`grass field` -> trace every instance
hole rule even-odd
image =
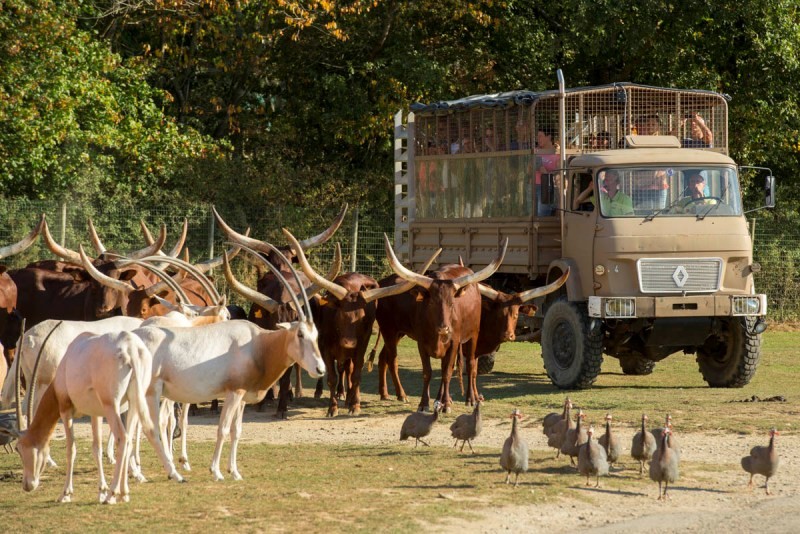
[[[195,469],[182,486],[166,480],[149,445],[143,445],[143,464],[152,481],[142,485],[131,483],[131,503],[108,507],[95,502],[97,479],[86,438],[79,441],[73,504],[55,505],[63,484],[64,441],[52,442],[53,454],[60,467],[46,471],[41,487],[31,494],[22,492],[19,456],[0,452],[0,510],[4,524],[20,530],[71,532],[190,531],[370,532],[379,531],[406,532],[437,524],[444,517],[470,517],[477,510],[509,504],[541,503],[553,500],[578,483],[574,469],[545,450],[532,450],[531,471],[525,477],[525,484],[516,490],[502,484],[503,476],[498,465],[499,445],[477,442],[475,455],[458,455],[449,447],[410,449],[407,443],[393,442],[381,445],[329,445],[241,443],[238,463],[245,480],[213,483],[205,468],[213,450],[213,441],[190,442]],[[800,334],[788,332],[768,332],[764,337],[760,367],[751,384],[741,389],[709,389],[704,383],[692,356],[674,355],[659,363],[651,376],[625,377],[614,359],[607,359],[593,389],[568,393],[574,402],[589,411],[597,424],[607,410],[613,412],[616,424],[629,429],[636,425],[643,411],[657,418],[671,412],[679,432],[709,432],[762,433],[774,426],[791,435],[798,411],[800,363],[794,350]],[[527,416],[524,428],[529,435],[538,432],[542,415],[559,410],[566,393],[553,387],[544,373],[538,344],[505,344],[490,375],[479,377],[479,389],[486,398],[484,418],[507,421],[513,407],[520,407]],[[421,386],[420,366],[415,346],[406,341],[401,347],[402,382],[412,402],[408,405],[378,400],[376,372],[364,375],[362,418],[383,419],[396,416],[398,431],[401,419],[417,405]],[[603,480],[604,488],[622,494],[639,491],[653,483],[629,469]],[[687,462],[682,464],[682,478],[701,482],[719,470],[733,469],[737,466]],[[763,398],[782,394],[787,403],[736,403],[754,395]],[[454,412],[447,420],[466,410],[454,382]],[[303,398],[296,405],[317,409],[324,415],[324,402]],[[336,421],[320,419],[322,425],[336,425]],[[434,388],[438,387],[438,376],[435,372]]]

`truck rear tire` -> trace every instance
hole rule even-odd
[[[601,329],[597,329],[593,334],[590,330],[590,321],[585,304],[559,299],[547,307],[543,323],[541,343],[545,370],[553,384],[562,389],[580,389],[590,387],[599,375],[603,359]]]
[[[750,334],[756,319],[746,318],[734,318],[727,323],[727,331],[720,335],[710,337],[705,344],[697,349],[697,360],[701,374],[710,387],[718,387],[739,388],[748,384],[755,374],[760,356],[760,346],[761,338],[760,334]]]
[[[652,374],[656,362],[635,354],[628,356],[620,357],[619,360],[622,370],[625,375],[630,375],[643,376]]]

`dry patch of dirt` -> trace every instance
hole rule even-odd
[[[772,497],[764,494],[762,477],[756,477],[757,488],[751,492],[746,486],[748,476],[739,466],[739,459],[755,445],[767,443],[765,436],[705,433],[684,433],[676,429],[684,461],[709,465],[709,471],[677,482],[668,502],[657,501],[657,484],[638,486],[631,491],[604,488],[602,478],[600,488],[584,487],[580,478],[557,499],[546,504],[485,509],[477,511],[479,518],[467,520],[451,519],[442,524],[423,526],[424,530],[440,532],[472,532],[487,533],[517,531],[551,533],[583,531],[618,533],[623,532],[800,532],[800,459],[789,446],[792,437],[780,437],[781,464],[778,474],[771,482]],[[272,418],[272,411],[259,413],[247,408],[242,435],[242,442],[383,445],[398,443],[401,418],[384,416],[352,417],[340,416],[334,421],[324,417],[324,408],[291,409],[289,421]],[[205,409],[190,419],[189,440],[215,440],[218,417]],[[507,422],[485,420],[483,432],[475,443],[481,446],[497,446],[498,453],[508,433]],[[529,421],[523,425],[523,434],[532,450],[550,451],[537,421]],[[431,433],[429,444],[435,447],[452,447],[449,431]],[[516,491],[533,491],[523,481],[536,479],[536,467],[520,478],[522,483]],[[634,430],[621,429],[617,432],[625,444],[630,443]],[[78,424],[75,432],[89,437],[89,424]],[[629,459],[625,467],[629,472],[635,464]],[[497,477],[503,476],[498,466]]]

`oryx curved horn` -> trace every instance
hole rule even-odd
[[[16,416],[17,418],[17,432],[18,434],[25,430],[23,427],[22,408],[21,383],[21,360],[16,362],[15,383]],[[20,358],[22,344],[25,333],[25,317],[22,321],[20,338],[18,339],[16,351],[16,358]]]
[[[466,286],[466,285],[479,282],[491,276],[500,266],[504,258],[508,244],[508,238],[505,238],[501,246],[497,256],[489,265],[477,272],[452,279],[456,290]]]
[[[32,231],[23,239],[16,243],[2,247],[0,247],[0,259],[23,252],[25,250],[31,246],[37,239],[41,231],[45,221],[44,215],[42,215],[40,221]]]
[[[27,422],[30,426],[34,415],[33,410],[33,404],[35,397],[36,382],[39,374],[39,366],[43,352],[47,342],[52,335],[59,327],[64,322],[61,320],[53,327],[44,339],[38,353],[35,361],[27,394],[28,399],[27,408]]]
[[[201,272],[206,273],[222,264],[222,255],[212,258],[192,265]],[[226,254],[229,260],[231,260],[238,255],[241,249],[240,247],[234,244],[235,245],[222,254]],[[251,230],[249,226],[243,235],[249,236]]]
[[[298,297],[292,291],[285,279],[282,275],[277,267],[271,265],[271,263],[264,260],[273,272],[283,283],[292,297],[294,303],[300,320],[308,323],[313,324],[313,320],[310,303],[307,295],[305,291],[301,291],[303,301],[307,314],[303,312]],[[264,243],[272,253],[277,254],[281,261],[285,262],[288,268],[295,280],[298,287],[302,288],[303,284],[298,275],[296,270],[293,268],[291,263],[281,251],[269,243]]]
[[[287,238],[297,257],[300,265],[303,271],[310,280],[333,295],[339,300],[343,299],[348,295],[348,290],[335,282],[328,280],[319,275],[311,266],[308,262],[302,247],[288,229],[282,228],[283,233]]]
[[[418,274],[408,269],[399,262],[393,250],[388,237],[386,233],[384,233],[384,239],[387,256],[391,267],[396,274],[409,282],[410,282],[428,289],[433,281],[433,279],[423,274]]]
[[[213,304],[218,305],[221,300],[221,297],[213,283],[199,270],[193,265],[178,258],[159,256],[151,256],[140,259],[142,262],[165,263],[173,266],[185,271],[194,277],[198,281],[209,296],[211,297]]]
[[[399,284],[395,284],[387,287],[368,290],[362,292],[362,296],[366,302],[388,297],[403,293],[413,288],[416,284],[412,282],[404,282]],[[431,266],[442,251],[442,248],[438,248],[420,270],[418,274],[424,274]]]

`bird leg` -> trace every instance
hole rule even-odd
[[[769,477],[767,477],[765,483],[766,494],[768,495],[772,495],[772,494],[769,489],[768,485],[769,479]]]
[[[471,440],[467,440],[467,444],[468,444],[472,453],[474,454],[475,452],[471,445]],[[462,451],[463,449],[463,443],[462,445]]]
[[[515,480],[514,485],[515,489],[518,485],[518,481],[519,473],[518,471],[515,475]]]
[[[454,444],[453,447],[454,448],[456,448],[458,441],[458,439],[456,439]]]
[[[505,481],[506,484],[509,484],[510,480],[510,471],[508,471],[507,474]]]
[[[754,476],[751,472],[750,478],[748,484],[748,488],[752,490],[753,486],[753,476]]]
[[[599,475],[597,475],[597,479],[596,483],[595,488],[599,488]]]
[[[659,482],[658,496],[657,500],[661,501],[663,497],[662,494],[662,484],[663,483]]]
[[[643,471],[644,461],[639,461],[640,465],[640,478],[643,475]]]
[[[430,446],[429,444],[420,438],[417,438],[417,441],[422,443],[422,444],[426,446]]]

